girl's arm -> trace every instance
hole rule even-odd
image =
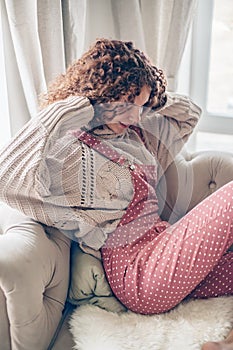
[[[160,176],[167,168],[171,164],[175,157],[183,147],[192,133],[201,115],[201,110],[189,97],[173,93],[167,93],[165,104],[155,110],[151,110],[147,116],[143,120],[141,124],[142,131],[146,146],[157,158],[159,165]]]

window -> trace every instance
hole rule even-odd
[[[232,0],[214,0],[211,37],[210,60],[208,86],[207,107],[207,111],[214,114],[218,113],[219,114],[228,115],[229,117],[233,117],[233,4]]]
[[[193,25],[191,63],[190,92],[191,96],[200,104],[203,110],[203,116],[199,126],[200,131],[233,135],[233,110],[232,106],[233,90],[233,67],[232,63],[233,59],[233,2],[230,0],[209,0],[201,1],[199,0],[197,14]]]
[[[210,149],[233,152],[233,56],[233,2],[230,0],[199,0],[197,10],[193,24],[189,34],[179,73],[178,91],[189,95],[201,106],[203,113],[195,133],[189,142],[188,147],[191,151],[205,149]]]

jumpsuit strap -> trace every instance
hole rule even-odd
[[[109,159],[115,163],[120,164],[118,165],[123,165],[129,160],[115,150],[110,147],[102,141],[97,138],[91,134],[85,131],[79,129],[77,130],[71,131],[71,134],[78,138],[81,141],[91,148],[95,150]]]

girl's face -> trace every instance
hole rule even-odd
[[[141,118],[143,107],[149,100],[150,96],[151,90],[147,85],[143,86],[139,95],[135,97],[134,103],[127,102],[127,96],[125,96],[120,100],[111,104],[111,107],[109,111],[109,115],[110,119],[106,118],[106,124],[114,133],[119,134],[123,133],[130,125],[134,125],[139,123]],[[110,115],[114,115],[111,119]],[[106,116],[107,118],[107,113]]]

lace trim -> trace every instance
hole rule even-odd
[[[95,179],[95,167],[94,156],[94,152],[91,148],[90,150],[90,204],[93,205],[94,201],[94,195]]]
[[[87,187],[87,154],[85,145],[82,142],[81,146],[82,152],[81,158],[82,156],[82,171],[83,177],[81,193],[81,200],[80,202],[82,206],[83,204],[84,206],[85,202]]]
[[[82,180],[81,195],[81,199],[80,201],[81,205],[87,204],[88,205],[93,205],[94,203],[95,178],[95,166],[94,155],[94,151],[88,147],[83,143],[81,143],[82,155],[81,154],[82,160],[82,174],[83,178]]]

